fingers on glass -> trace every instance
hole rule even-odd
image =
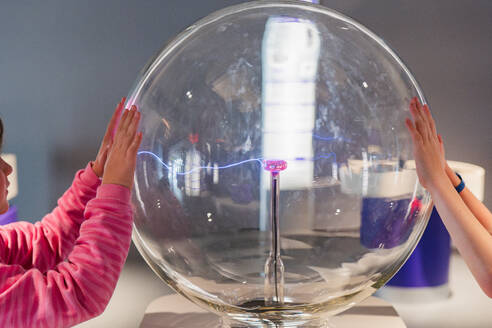
[[[117,121],[120,115],[121,115],[121,111],[122,111],[124,106],[125,98],[122,98],[118,104],[117,105],[114,112],[110,122],[110,125],[114,125]]]
[[[422,106],[420,102],[417,97],[414,97],[410,104],[410,111],[413,118],[415,122],[416,129],[422,137],[427,139],[432,135],[433,131],[432,125],[429,119],[430,116],[426,112],[426,105]],[[428,106],[427,109],[428,112]]]
[[[412,135],[413,137],[413,135],[416,131],[415,132],[415,128],[412,122],[408,117],[405,121],[405,123],[407,127],[407,128]]]
[[[119,124],[117,128],[117,132],[114,140],[124,148],[132,151],[133,153],[139,147],[140,141],[142,138],[141,133],[137,133],[137,131],[141,117],[141,113],[140,113],[135,105],[132,105],[130,109],[125,109]]]
[[[134,138],[137,130],[141,115],[140,112],[136,111],[136,107],[135,106],[131,121],[128,128],[128,134],[133,138]]]
[[[126,131],[128,131],[130,127],[131,129],[132,124],[137,112],[137,109],[135,105],[132,105],[128,112],[128,116],[125,122],[124,129]]]
[[[123,97],[118,105],[115,110],[114,116],[116,120],[115,121],[118,119],[124,107],[124,102],[125,104],[126,99],[127,98]]]
[[[434,119],[433,118],[429,108],[427,104],[425,104],[423,108],[424,111],[428,121],[429,126],[433,136],[435,136],[437,135],[437,131]]]
[[[130,110],[126,109],[124,111],[118,127],[117,132],[120,132],[125,130],[126,123],[128,119],[129,115],[129,111]]]
[[[123,109],[124,101],[125,103],[125,98],[122,98],[120,102],[117,105],[111,119],[106,131],[105,138],[114,135],[114,131],[119,118]]]
[[[413,123],[411,119],[407,118],[405,121],[406,126],[409,131],[414,142],[416,141],[420,141],[422,137],[418,131],[416,127]]]
[[[137,133],[135,137],[134,137],[132,142],[129,148],[129,149],[132,154],[136,152],[136,151],[139,147],[142,139],[142,132],[138,132],[140,133]]]
[[[410,112],[414,121],[418,121],[416,120],[420,119],[419,110],[418,112],[417,104],[418,100],[415,98],[413,98],[410,104]]]
[[[420,111],[422,106],[418,98],[417,97],[413,98],[415,99],[415,105],[417,110]]]

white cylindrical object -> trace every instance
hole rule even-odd
[[[472,164],[464,162],[454,161],[447,161],[449,166],[456,172],[460,174],[467,188],[482,202],[484,198],[485,176],[485,169],[477,165]]]
[[[359,195],[366,197],[384,198],[389,197],[399,197],[405,195],[412,194],[416,188],[417,177],[415,169],[405,167],[398,170],[383,172],[369,172],[368,162],[363,160],[353,160],[351,159],[339,169],[341,186],[341,191],[346,194]],[[380,164],[396,167],[400,164],[396,161],[380,161]]]
[[[12,199],[17,196],[18,192],[17,168],[17,162],[16,155],[12,154],[2,154],[1,156],[3,160],[9,164],[13,169],[13,171],[8,177],[9,182],[10,184],[8,188],[7,202],[8,201]]]
[[[485,174],[485,169],[477,165],[465,162],[456,161],[452,161],[448,160],[447,162],[451,169],[460,174],[467,188],[482,202],[484,198]],[[407,168],[415,169],[415,161],[408,161],[405,165],[406,169]]]
[[[262,45],[262,158],[287,161],[287,169],[281,173],[280,182],[282,190],[307,190],[312,187],[314,170],[313,130],[315,126],[316,92],[316,80],[321,44],[320,34],[314,23],[310,21],[280,16],[273,16],[267,20]],[[264,170],[261,176],[260,197],[260,230],[265,230],[269,221],[267,217],[267,191],[270,187],[270,172]],[[311,221],[306,220],[297,220],[296,224],[303,224],[307,229],[311,229]],[[289,227],[288,223],[284,221],[284,227]]]
[[[266,24],[262,48],[262,103],[263,109],[262,144],[262,158],[284,160],[288,162],[288,169],[282,172],[281,182],[282,190],[302,190],[312,186],[314,168],[313,131],[315,125],[316,91],[316,80],[321,43],[319,32],[313,22],[280,16],[269,18]],[[269,188],[270,174],[266,171],[262,177],[262,188]]]

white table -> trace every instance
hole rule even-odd
[[[175,294],[171,294],[156,299],[149,304],[139,328],[220,328],[220,317],[201,308],[179,295]],[[369,298],[352,308],[330,319],[330,325],[334,328],[354,328],[361,327],[390,328],[406,328],[405,324],[391,304],[381,299],[374,297]]]

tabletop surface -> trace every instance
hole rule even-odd
[[[194,304],[178,294],[172,294],[157,298],[147,306],[140,328],[213,328],[220,328],[220,319],[217,315],[210,313]],[[330,319],[330,326],[334,328],[349,328],[366,327],[389,328],[406,328],[406,326],[392,305],[384,300],[374,297],[369,298],[350,309]]]

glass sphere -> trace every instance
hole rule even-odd
[[[135,210],[133,239],[140,252],[156,273],[175,290],[196,303],[228,318],[250,324],[294,326],[341,312],[369,296],[391,278],[413,250],[425,227],[430,213],[430,197],[419,184],[413,164],[411,138],[404,125],[410,101],[414,97],[425,103],[422,92],[409,71],[388,45],[367,29],[351,19],[321,6],[291,1],[259,1],[226,8],[203,19],[180,34],[160,51],[143,70],[127,100],[127,107],[135,103],[142,114],[141,127],[143,138],[137,159],[133,200]]]

